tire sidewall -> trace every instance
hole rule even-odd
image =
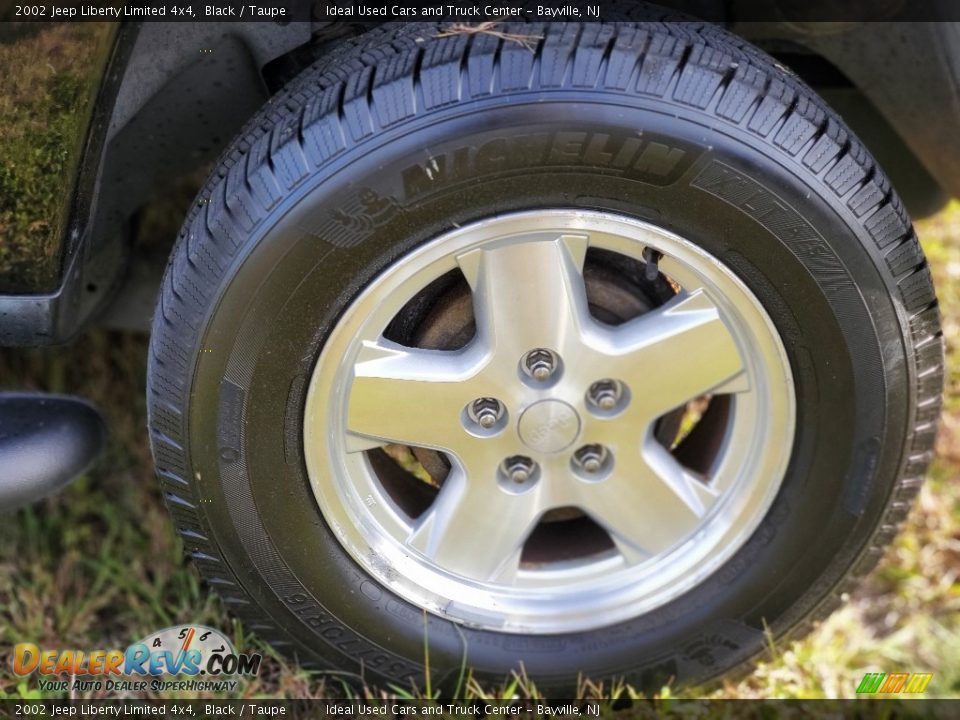
[[[432,664],[453,679],[464,653],[479,676],[500,679],[502,668],[520,663],[547,688],[586,671],[594,678],[616,675],[647,685],[669,678],[704,680],[754,655],[762,648],[764,624],[781,633],[810,611],[836,583],[866,543],[898,474],[909,399],[900,319],[862,231],[843,207],[803,167],[747,132],[711,127],[694,111],[668,113],[656,101],[590,92],[560,92],[493,100],[428,115],[359,145],[290,192],[250,233],[245,247],[225,273],[220,292],[203,324],[190,392],[189,440],[191,464],[208,502],[201,505],[232,572],[297,644],[329,667],[357,669],[393,682],[419,679],[425,634]],[[320,515],[303,462],[302,416],[306,390],[324,339],[349,303],[384,268],[445,230],[493,215],[541,207],[598,209],[632,215],[697,243],[731,268],[761,301],[785,342],[797,390],[797,436],[787,477],[770,511],[750,540],[720,570],[688,594],[640,618],[591,632],[544,636],[524,636],[469,629],[418,609],[386,590],[353,562]],[[684,154],[665,174],[625,177],[597,158],[632,136],[640,139],[641,149],[655,143]],[[513,158],[503,165],[476,163],[477,152],[493,140],[547,136],[544,152]],[[589,163],[586,150],[604,134],[611,139]],[[423,173],[432,161],[441,181],[423,182]]]

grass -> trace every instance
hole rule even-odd
[[[180,542],[171,529],[153,475],[145,431],[144,381],[147,340],[141,336],[93,331],[72,347],[46,350],[0,350],[0,387],[70,392],[90,397],[105,413],[112,431],[108,451],[93,471],[63,493],[0,522],[0,697],[36,697],[35,679],[20,680],[11,675],[9,655],[15,642],[31,641],[47,647],[91,649],[121,647],[163,626],[190,622],[208,624],[231,634],[237,646],[266,654],[260,676],[243,686],[243,697],[311,698],[342,694],[342,687],[289,664],[243,630],[182,557]],[[949,369],[947,403],[930,478],[904,528],[878,569],[848,602],[805,640],[788,646],[773,646],[754,674],[709,690],[664,688],[658,697],[765,698],[849,698],[867,671],[934,671],[926,696],[960,698],[960,483],[960,307],[960,204],[955,203],[938,215],[917,225],[936,279],[943,310]],[[539,697],[535,684],[520,671],[497,688],[481,687],[466,673],[463,694],[472,698]],[[590,698],[637,697],[633,688],[582,680],[582,696]],[[372,688],[365,691],[372,700],[387,696]]]

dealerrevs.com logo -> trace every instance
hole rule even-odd
[[[211,691],[230,691],[236,689],[239,678],[256,676],[262,659],[260,654],[237,653],[229,639],[215,629],[197,625],[168,627],[122,649],[93,650],[89,651],[75,650],[42,649],[33,643],[19,643],[14,647],[13,668],[15,675],[26,676],[37,672],[40,691],[103,691],[128,692],[176,690]],[[190,679],[169,680],[169,676],[186,676]],[[71,679],[60,679],[60,675],[68,675]]]

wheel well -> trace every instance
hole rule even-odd
[[[948,196],[889,122],[862,90],[843,71],[824,56],[794,43],[774,40],[756,43],[787,68],[794,72],[817,92],[841,116],[876,159],[890,179],[912,217],[917,218],[933,214],[947,202]]]

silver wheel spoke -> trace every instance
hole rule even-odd
[[[475,313],[479,337],[509,363],[516,363],[525,351],[540,347],[560,352],[581,345],[580,334],[585,324],[591,323],[586,298],[582,269],[587,243],[586,236],[568,235],[553,239],[526,240],[472,251],[456,258],[473,292]]]
[[[353,435],[347,448],[355,451],[390,442],[440,449],[451,449],[464,440],[465,434],[460,421],[461,409],[472,399],[470,379],[474,376],[479,360],[475,352],[455,353],[405,348],[389,341],[365,342],[354,366],[354,376],[350,389],[347,422],[347,430]]]
[[[736,343],[714,304],[703,289],[692,293],[606,333],[604,340],[605,350],[612,358],[612,374],[635,388],[637,397],[651,420],[711,390],[742,391],[748,388],[743,362]]]
[[[629,563],[663,552],[693,532],[715,498],[715,494],[690,474],[661,446],[651,442],[639,463],[626,463],[608,478],[595,483],[581,484],[579,505],[598,523],[608,531]]]
[[[495,476],[476,473],[469,477],[458,469],[448,477],[432,506],[417,524],[408,540],[408,544],[441,566],[473,579],[508,581],[516,573],[523,544],[538,521],[541,514],[537,487],[520,494],[511,494],[499,487]]]

